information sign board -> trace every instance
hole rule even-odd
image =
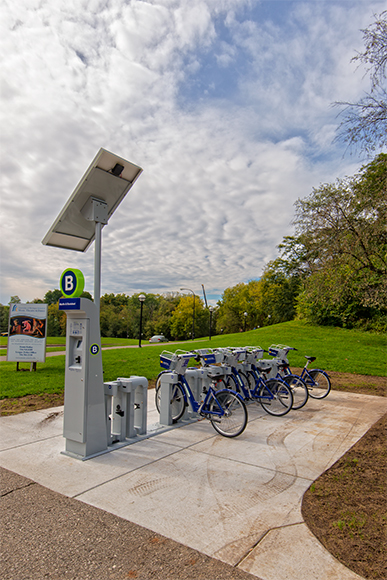
[[[7,361],[24,362],[45,362],[46,354],[47,311],[47,304],[18,304],[10,304],[8,336],[7,357]]]

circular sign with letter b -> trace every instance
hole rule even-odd
[[[95,343],[91,345],[90,349],[90,353],[93,355],[97,355],[99,352],[100,348],[98,344]]]
[[[77,269],[67,269],[61,274],[60,284],[60,288],[62,293],[64,297],[71,298],[80,297],[84,289],[85,282],[84,277],[81,271]]]

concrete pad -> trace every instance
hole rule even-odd
[[[28,412],[20,414],[1,417],[0,424],[0,450],[10,449],[22,445],[30,443],[33,441],[39,441],[62,435],[63,431],[63,406],[59,407],[32,412]]]
[[[70,497],[74,497],[96,486],[100,486],[109,481],[114,480],[133,470],[136,470],[148,463],[154,462],[167,455],[176,453],[176,446],[156,442],[153,438],[99,456],[91,460],[84,462],[62,454],[65,448],[63,436],[47,440],[34,442],[27,446],[17,447],[0,453],[0,462],[1,466],[29,478],[50,489]],[[125,450],[131,448],[131,454],[125,453]]]
[[[66,443],[62,437],[62,408],[0,418],[1,436],[0,465],[56,491],[112,513],[256,575],[265,580],[288,578],[326,580],[322,570],[330,570],[330,578],[349,580],[357,578],[328,554],[304,525],[300,509],[303,494],[311,482],[345,453],[387,410],[387,398],[332,391],[328,398],[321,401],[310,399],[303,409],[291,412],[284,417],[271,417],[258,405],[249,405],[249,422],[243,434],[235,439],[224,438],[217,434],[206,420],[157,433],[152,437],[83,462],[62,454]],[[158,416],[154,406],[154,390],[148,393],[148,426],[152,420],[156,426]],[[299,554],[306,554],[300,564]],[[274,561],[276,565],[275,572],[271,567]]]
[[[322,546],[304,523],[269,531],[262,541],[240,565],[239,567],[245,571],[268,580],[362,580],[362,577],[345,567]]]
[[[311,482],[249,465],[211,456],[188,449],[183,449],[178,453],[166,457],[155,463],[147,465],[120,478],[78,496],[80,500],[113,513],[200,551],[234,565],[244,556],[275,521],[279,526],[302,521],[299,504],[303,494]],[[131,453],[131,448],[126,448],[127,453]]]
[[[157,440],[182,448],[190,447],[203,441],[212,440],[218,437],[218,434],[207,420],[202,420],[193,423],[189,423],[182,428],[171,429],[157,436]]]
[[[310,399],[305,407],[297,411],[292,411],[283,417],[274,417],[261,412],[250,405],[248,426],[242,436],[234,440],[219,438],[196,445],[195,449],[222,457],[243,461],[262,467],[313,480],[340,458],[368,429],[387,409],[387,399],[347,393],[334,392],[333,398],[320,401]],[[243,438],[243,448],[238,444]]]

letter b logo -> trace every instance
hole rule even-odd
[[[60,281],[60,286],[63,297],[70,298],[80,297],[84,289],[84,283],[85,285],[84,277],[81,271],[76,269],[67,269],[62,273]]]
[[[64,283],[66,295],[68,293],[72,293],[72,292],[74,288],[73,276],[69,275],[66,275],[64,278]]]

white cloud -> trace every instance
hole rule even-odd
[[[87,289],[93,293],[93,250],[83,254],[42,246],[41,241],[101,145],[143,167],[144,172],[103,231],[102,292],[175,291],[187,284],[199,293],[202,282],[209,294],[220,293],[227,287],[259,276],[265,263],[276,257],[276,245],[292,231],[293,203],[320,183],[355,171],[356,161],[342,158],[343,149],[330,145],[337,122],[336,112],[328,106],[334,100],[358,97],[368,81],[348,61],[362,46],[361,28],[369,25],[382,2],[286,2],[289,18],[276,20],[259,12],[266,2],[227,0],[99,1],[50,0],[3,4],[1,17],[2,127],[1,147],[2,277],[1,303],[17,293],[24,301],[43,296],[46,291],[58,287],[61,272],[68,266],[79,267],[86,275]]]

